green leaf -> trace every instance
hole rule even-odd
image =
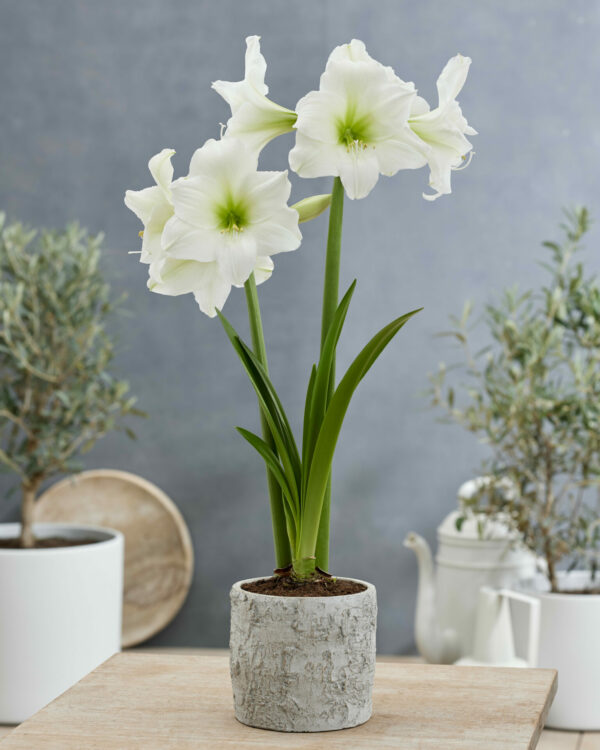
[[[345,415],[353,394],[358,385],[387,345],[410,318],[423,308],[419,308],[396,319],[379,331],[368,343],[351,364],[334,393],[322,423],[313,453],[313,460],[310,470],[305,494],[300,556],[309,556],[314,553],[324,495],[338,438]]]
[[[303,422],[303,429],[302,436],[303,440],[302,447],[302,465],[304,470],[307,454],[307,444],[309,427],[309,423],[312,401],[312,395],[317,369],[316,365],[313,364],[307,388],[305,403]]]
[[[333,387],[331,374],[337,345],[346,317],[350,302],[356,286],[356,279],[351,285],[338,306],[328,331],[317,368],[314,384],[311,394],[311,402],[309,410],[308,429],[308,434],[302,437],[306,444],[306,450],[303,454],[303,487],[305,487],[309,472],[314,449],[329,400],[329,390]]]
[[[300,500],[301,462],[292,432],[284,410],[273,386],[266,372],[252,351],[248,348],[237,334],[235,330],[223,315],[217,311],[226,332],[248,375],[258,397],[260,408],[266,419],[287,477],[296,505],[300,507]]]
[[[288,504],[290,511],[293,515],[296,526],[298,526],[298,518],[293,499],[293,494],[277,456],[267,443],[260,437],[252,432],[240,427],[235,427],[239,433],[259,454],[263,459],[277,481]]]

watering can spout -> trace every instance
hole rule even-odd
[[[459,657],[460,653],[458,634],[452,630],[441,628],[437,618],[436,601],[435,569],[431,551],[428,544],[424,538],[411,531],[404,540],[404,546],[413,550],[417,559],[419,576],[415,622],[415,638],[419,652],[428,662],[448,664],[452,663]]]

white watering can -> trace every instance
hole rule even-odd
[[[497,590],[485,586],[480,589],[476,614],[473,652],[471,656],[460,658],[455,664],[469,666],[481,666],[488,665],[510,667],[536,667],[538,659],[540,614],[541,604],[538,598],[514,591],[505,589]],[[529,619],[526,658],[520,658],[516,656],[512,619],[509,604],[511,600],[526,604],[529,608]]]
[[[418,559],[419,576],[415,622],[415,638],[419,652],[430,663],[453,663],[462,657],[472,656],[474,652],[475,623],[480,589],[483,585],[496,589],[513,589],[519,581],[534,578],[536,571],[536,558],[520,545],[514,535],[501,520],[472,516],[466,518],[459,531],[456,520],[466,514],[459,510],[451,512],[437,529],[438,551],[435,566],[427,541],[413,531],[407,535],[404,545],[414,551]],[[459,489],[459,498],[467,498],[480,489],[485,480],[481,478],[466,483]]]

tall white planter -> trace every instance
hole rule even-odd
[[[372,692],[375,664],[375,647],[377,606],[375,587],[363,582],[367,590],[352,595],[325,597],[290,597],[272,596],[245,591],[242,585],[256,579],[235,583],[231,590],[231,675],[236,719],[250,726],[289,732],[305,732],[337,730],[362,724],[370,718],[372,711]]]
[[[558,669],[558,690],[547,719],[547,726],[567,730],[600,731],[600,595],[549,593],[545,582],[539,579],[536,591],[526,590],[540,598],[541,608],[538,667]],[[588,572],[576,571],[569,574],[559,574],[562,588],[577,590],[589,585],[590,579]]]
[[[17,549],[0,549],[0,724],[21,723],[120,649],[124,543],[123,536],[118,532],[101,528],[41,523],[33,528],[37,537],[58,536],[77,539],[92,538],[99,540],[94,544],[60,548],[23,550]],[[18,524],[0,524],[0,538],[18,537],[20,528]]]

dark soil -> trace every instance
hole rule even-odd
[[[49,538],[36,539],[34,547],[28,549],[43,549],[82,546],[97,543],[97,539],[88,538],[80,539],[73,539],[58,537],[47,537]],[[9,539],[0,539],[0,549],[21,549],[18,537]]]
[[[242,585],[243,589],[250,592],[274,596],[299,597],[320,597],[341,596],[359,593],[366,590],[366,585],[350,580],[331,577],[315,579],[305,582],[296,581],[289,576],[274,576],[269,578]]]

